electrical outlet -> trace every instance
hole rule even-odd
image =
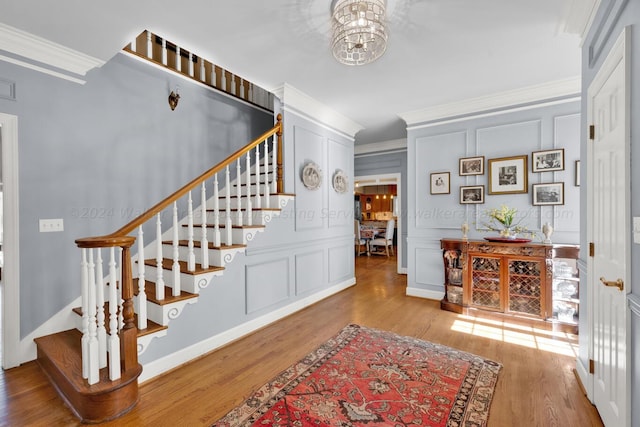
[[[63,219],[39,219],[39,232],[59,232],[64,230]]]

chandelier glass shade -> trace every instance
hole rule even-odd
[[[385,25],[386,8],[384,0],[337,0],[333,9],[332,22],[332,53],[339,62],[349,65],[363,65],[375,61],[385,52],[388,34]]]

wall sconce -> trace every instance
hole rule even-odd
[[[178,92],[178,86],[176,86],[175,92],[171,91],[168,98],[168,102],[170,107],[172,111],[177,107],[180,97],[179,93]]]

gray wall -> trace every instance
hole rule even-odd
[[[295,200],[289,202],[280,216],[273,219],[268,225],[265,232],[258,234],[250,244],[245,255],[237,255],[221,277],[216,277],[200,294],[198,303],[187,306],[179,317],[170,323],[169,337],[155,340],[141,356],[141,363],[150,362],[255,319],[304,300],[320,293],[329,294],[355,283],[353,233],[353,182],[347,192],[340,194],[332,188],[332,177],[337,168],[343,170],[348,177],[353,177],[353,141],[294,113],[285,111],[283,121],[285,127],[284,134],[285,192],[295,193]],[[323,182],[318,190],[305,189],[300,178],[300,171],[309,160],[318,163],[323,173]],[[322,326],[322,319],[318,319],[318,326]]]
[[[80,295],[80,253],[73,242],[77,238],[111,233],[272,126],[272,114],[248,106],[119,53],[101,68],[89,72],[84,86],[0,61],[0,78],[15,85],[16,100],[0,98],[0,111],[18,116],[19,129],[20,297],[21,320],[20,335],[25,336]],[[39,234],[38,219],[63,218],[64,232]],[[168,93],[178,83],[180,87],[181,100],[177,109],[171,112],[167,102]]]
[[[405,150],[399,152],[395,152],[374,154],[361,154],[355,156],[354,167],[355,169],[354,176],[368,176],[399,173],[401,176],[401,197],[400,216],[399,220],[402,224],[402,235],[398,236],[397,243],[402,246],[402,251],[401,268],[407,269],[407,228],[406,224],[407,218],[407,205],[408,201],[407,184],[407,154]]]
[[[466,221],[470,227],[469,239],[481,239],[490,234],[482,232],[486,209],[498,208],[503,204],[517,208],[523,225],[537,232],[545,222],[551,223],[555,230],[552,239],[554,243],[578,244],[580,219],[579,190],[574,181],[575,161],[579,159],[580,123],[580,105],[578,101],[567,101],[560,104],[533,106],[522,111],[495,112],[487,117],[477,117],[445,124],[432,123],[427,126],[413,126],[408,132],[408,250],[408,286],[413,293],[435,298],[444,291],[440,238],[461,238],[460,225]],[[528,179],[528,193],[489,195],[488,159],[516,156],[527,155]],[[532,183],[564,182],[564,206],[532,206]],[[564,148],[565,170],[555,172],[533,173],[531,166],[531,152],[557,148]],[[485,156],[485,175],[459,176],[459,158]],[[469,185],[485,185],[485,204],[460,204],[459,187]],[[450,194],[430,195],[430,174],[436,172],[450,172]],[[536,240],[541,241],[540,232]]]
[[[583,96],[582,109],[587,112],[587,90],[624,27],[631,26],[631,53],[629,57],[631,82],[630,89],[631,178],[631,217],[640,217],[640,193],[637,188],[640,183],[640,149],[640,86],[637,81],[640,74],[640,0],[602,0],[599,10],[583,45],[583,57],[582,74]],[[628,298],[631,309],[631,330],[627,332],[631,335],[631,363],[629,370],[631,389],[631,425],[635,426],[640,425],[640,255],[640,245],[631,244],[631,293]],[[581,336],[580,357],[583,364],[588,362],[588,349],[584,343],[587,337]],[[587,134],[582,133],[582,157],[586,159]],[[587,231],[586,225],[582,225],[582,249],[587,247],[586,235]],[[582,212],[586,216],[586,188],[583,188]],[[581,250],[581,265],[586,266],[587,250]],[[585,115],[581,125],[582,129],[587,129],[587,118]]]

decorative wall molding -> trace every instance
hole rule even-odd
[[[565,13],[562,24],[563,31],[570,34],[577,34],[581,40],[580,46],[582,46],[586,38],[588,32],[593,22],[601,0],[572,0],[568,6]]]
[[[15,82],[3,79],[0,79],[0,98],[9,100],[14,101],[16,100],[16,84]]]
[[[588,59],[589,67],[593,68],[600,57],[607,42],[608,41],[613,39],[612,33],[617,22],[628,1],[629,0],[608,0],[604,7],[606,8],[604,15],[599,24],[594,31],[594,35],[588,48]]]
[[[284,109],[302,114],[310,121],[328,126],[332,130],[340,132],[353,139],[358,131],[362,130],[363,126],[353,121],[347,117],[333,110],[290,85],[285,83],[271,91],[281,100]]]
[[[575,100],[581,93],[581,80],[580,76],[503,92],[487,96],[479,97],[408,112],[399,115],[407,124],[408,129],[417,128],[432,121],[442,125],[442,120],[448,119],[467,120],[482,114],[504,114],[505,110],[540,107],[536,103],[545,103],[549,100],[565,98],[559,102],[566,102]]]
[[[420,288],[408,287],[406,289],[406,295],[416,297],[435,300],[442,300],[445,294],[444,291],[434,291]]]
[[[104,61],[90,56],[43,38],[7,25],[0,23],[0,49],[30,60],[53,67],[61,71],[72,73],[78,76],[83,76],[92,69],[103,65]],[[14,63],[20,62],[20,65],[42,71],[42,67],[15,59]],[[8,56],[1,59],[6,60]]]

